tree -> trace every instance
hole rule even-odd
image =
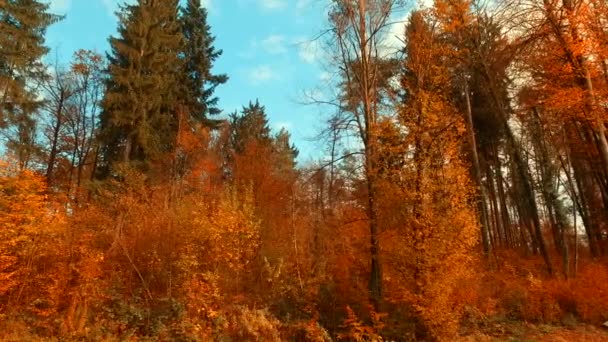
[[[537,139],[541,132],[548,144],[553,144],[559,151],[555,156],[564,170],[556,173],[557,178],[569,174],[570,166],[574,172],[574,177],[566,177],[572,200],[584,224],[592,255],[601,254],[601,241],[606,239],[601,227],[608,218],[605,214],[608,201],[608,178],[606,170],[606,153],[608,146],[606,142],[605,123],[606,110],[599,104],[605,100],[606,78],[602,29],[598,25],[602,16],[601,5],[595,1],[543,1],[515,2],[506,7],[508,15],[518,11],[522,16],[511,16],[503,22],[508,24],[507,30],[517,27],[518,34],[511,42],[517,75],[525,75],[521,79],[519,120],[525,124],[536,153],[537,169],[546,171],[540,174],[539,183],[544,187],[553,175],[550,158],[543,158],[542,142]],[[526,152],[522,150],[518,159],[516,154],[512,155],[514,162],[524,158]],[[560,236],[557,227],[553,227],[554,236]],[[555,216],[556,208],[548,208]],[[553,207],[560,204],[554,201],[544,201],[553,203]],[[541,191],[552,197],[546,190],[541,187]],[[564,257],[568,250],[561,248]],[[506,134],[511,145],[511,134]],[[556,239],[556,247],[561,244]],[[547,216],[550,222],[552,213]],[[525,202],[530,202],[528,195]]]
[[[299,153],[299,152],[295,145],[291,143],[291,136],[289,132],[286,128],[282,128],[273,138],[273,151],[277,156],[277,163],[276,167],[278,172],[281,173],[282,171],[289,172],[293,171],[296,166],[296,159]]]
[[[179,109],[179,73],[182,64],[178,54],[182,48],[182,37],[177,16],[178,9],[177,0],[139,0],[136,4],[123,6],[119,15],[120,24],[119,37],[110,39],[112,51],[108,57],[109,63],[109,78],[103,104],[103,111],[101,117],[102,131],[101,138],[104,150],[105,174],[115,162],[136,162],[144,166],[164,153],[170,152],[174,146],[177,127],[177,113]]]
[[[363,165],[366,190],[366,207],[370,233],[370,249],[371,263],[369,283],[369,298],[377,310],[382,302],[382,273],[381,269],[377,198],[378,148],[378,123],[382,113],[382,91],[387,79],[385,57],[382,53],[389,20],[395,8],[402,3],[398,0],[333,0],[331,4],[329,15],[332,42],[336,48],[334,60],[342,72],[342,96],[340,108],[344,108],[349,122],[354,122],[354,131],[363,146]]]
[[[45,92],[46,99],[44,108],[47,124],[44,128],[44,133],[45,137],[48,142],[45,146],[49,146],[46,169],[46,179],[48,185],[54,186],[53,179],[55,166],[59,155],[62,151],[61,141],[65,136],[65,127],[68,120],[68,104],[71,99],[77,92],[72,73],[61,70],[57,64],[55,67],[55,73],[41,85]]]
[[[208,115],[220,114],[220,110],[217,106],[218,98],[213,96],[217,86],[225,83],[228,79],[227,74],[216,74],[212,72],[214,62],[222,55],[222,50],[216,50],[213,44],[216,38],[211,34],[211,28],[207,22],[207,10],[201,4],[201,0],[188,0],[185,8],[181,10],[180,22],[184,39],[183,65],[184,85],[183,102],[187,107],[192,119],[207,124],[211,124]]]
[[[96,138],[99,132],[99,118],[101,107],[101,103],[105,90],[106,80],[104,72],[106,68],[106,60],[98,53],[88,50],[80,50],[75,53],[71,66],[71,71],[74,75],[77,92],[70,104],[73,108],[71,112],[73,115],[68,118],[67,126],[70,133],[71,149],[68,153],[70,162],[68,194],[72,188],[79,192],[85,176],[90,180],[95,174],[99,153],[99,144]]]
[[[230,143],[233,150],[237,153],[243,153],[249,143],[255,143],[264,146],[269,146],[271,142],[271,133],[265,109],[257,99],[255,103],[251,102],[247,106],[243,108],[240,115],[236,112],[231,114],[229,119],[230,121],[231,132]]]
[[[5,0],[0,2],[0,129],[7,129],[7,145],[16,155],[22,168],[27,167],[35,150],[35,127],[36,123],[35,114],[40,105],[35,89],[36,84],[45,77],[45,70],[41,58],[48,52],[48,48],[44,45],[44,35],[48,26],[58,21],[60,17],[48,13],[49,4],[36,0]]]
[[[28,170],[19,170],[21,166],[0,160],[0,224],[3,228],[0,233],[0,308],[6,311],[9,305],[21,304],[23,300],[31,302],[36,298],[44,298],[45,292],[49,287],[49,274],[42,271],[40,260],[45,258],[45,253],[52,250],[48,246],[58,247],[55,243],[62,230],[63,215],[58,211],[59,207],[54,201],[47,196],[47,188],[44,177]],[[46,278],[43,282],[37,283],[41,278]],[[61,251],[51,251],[57,254]]]
[[[406,31],[406,57],[400,82],[405,92],[405,100],[400,108],[397,131],[406,133],[402,139],[404,150],[400,151],[405,166],[392,169],[402,181],[403,188],[386,192],[398,197],[384,200],[400,202],[400,207],[391,214],[396,216],[395,222],[402,222],[390,249],[394,267],[391,271],[402,276],[395,285],[420,317],[423,332],[419,338],[443,340],[454,338],[462,308],[454,294],[461,282],[472,282],[471,266],[474,259],[474,248],[479,239],[479,227],[473,203],[474,189],[464,160],[461,155],[467,132],[464,117],[458,110],[457,99],[446,92],[458,79],[452,78],[450,60],[453,50],[449,49],[435,18],[416,11],[411,16]]]

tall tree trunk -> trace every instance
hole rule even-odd
[[[504,187],[504,179],[502,171],[502,165],[500,161],[498,148],[497,148],[496,144],[492,144],[492,152],[494,160],[496,176],[497,176],[497,180],[496,180],[498,192],[498,197],[500,204],[500,208],[502,219],[503,228],[504,228],[506,232],[507,240],[512,247],[515,242],[515,237],[516,235],[513,231],[513,227],[512,223],[510,219],[509,210],[507,204],[506,195]]]
[[[521,182],[526,210],[532,220],[535,234],[539,249],[544,260],[549,274],[553,273],[551,262],[544,240],[542,233],[542,229],[532,181],[527,165],[522,155],[520,147],[515,138],[508,122],[508,116],[502,99],[499,95],[496,82],[493,77],[487,62],[482,57],[481,62],[483,68],[484,76],[497,112],[506,136],[512,158],[515,163],[517,174]]]
[[[53,185],[52,184],[53,171],[58,150],[59,136],[62,127],[63,109],[64,105],[65,95],[63,90],[61,90],[55,114],[56,121],[53,130],[53,138],[51,142],[51,148],[50,150],[46,173],[46,178],[49,185]]]
[[[558,188],[556,182],[556,177],[559,177],[559,172],[556,166],[551,162],[547,145],[547,141],[543,130],[540,116],[537,108],[533,108],[533,128],[534,132],[532,135],[535,141],[534,144],[541,164],[540,167],[542,182],[542,194],[549,212],[551,216],[554,227],[554,236],[555,244],[564,259],[564,273],[567,279],[569,271],[568,268],[569,263],[568,258],[569,253],[568,248],[568,244],[565,238],[565,233],[569,225],[566,209],[559,197]]]
[[[475,180],[477,186],[476,197],[476,203],[480,214],[481,228],[481,233],[484,255],[489,256],[490,255],[491,247],[489,236],[489,228],[488,211],[486,201],[487,195],[483,184],[481,171],[473,123],[471,106],[468,82],[465,75],[464,84],[464,88],[466,107],[467,130],[470,148],[471,158],[473,162],[473,168]]]
[[[360,90],[362,98],[363,112],[365,123],[364,134],[365,156],[365,169],[367,185],[368,208],[367,209],[370,231],[370,243],[371,265],[369,285],[370,299],[376,310],[379,310],[382,300],[382,276],[380,259],[379,234],[377,215],[375,168],[376,162],[376,116],[375,95],[371,91],[373,81],[370,78],[378,75],[372,75],[369,47],[367,17],[367,0],[358,0],[358,48],[360,53],[361,73],[359,80]]]
[[[542,232],[542,228],[541,224],[532,181],[527,166],[521,153],[520,147],[516,140],[510,127],[505,119],[503,123],[511,153],[515,166],[517,174],[522,186],[523,194],[523,199],[525,203],[524,207],[532,222],[535,238],[540,252],[545,262],[549,274],[553,274],[553,269],[549,255],[546,246]]]
[[[491,210],[496,231],[496,235],[498,236],[498,243],[503,247],[507,245],[507,240],[506,227],[504,227],[499,207],[499,202],[498,197],[494,183],[494,179],[492,169],[489,163],[487,163],[487,171],[486,171],[488,182],[489,197],[491,206]]]
[[[577,162],[573,162],[572,166],[574,173],[574,178],[579,195],[580,195],[578,203],[579,213],[580,213],[588,240],[589,248],[592,257],[597,257],[599,254],[597,243],[595,239],[594,231],[596,230],[595,226],[595,222],[591,216],[588,204],[587,192],[588,188],[588,179],[582,169],[583,166]]]

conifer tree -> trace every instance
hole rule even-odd
[[[239,116],[236,112],[230,115],[231,135],[231,141],[232,149],[237,153],[243,153],[249,143],[254,142],[261,146],[269,146],[271,143],[271,134],[265,109],[256,99],[256,103],[250,102],[248,106],[243,107],[241,114]]]
[[[136,4],[123,6],[119,15],[119,37],[110,39],[112,51],[109,57],[109,78],[101,118],[103,132],[101,138],[104,144],[106,169],[117,161],[132,162],[148,162],[171,150],[175,142],[177,115],[179,104],[178,82],[181,65],[179,54],[182,48],[182,37],[178,20],[178,0],[138,0]]]
[[[291,142],[291,135],[287,129],[283,128],[274,136],[273,143],[273,149],[277,156],[277,168],[281,171],[290,171],[295,169],[296,162],[295,160],[299,154],[299,150]]]
[[[181,9],[181,25],[185,43],[183,55],[184,61],[184,103],[188,108],[192,119],[211,125],[213,122],[208,119],[209,115],[220,114],[220,109],[216,107],[219,99],[213,95],[217,86],[225,83],[228,79],[227,74],[213,74],[211,70],[216,59],[221,56],[223,50],[216,50],[214,46],[215,37],[211,33],[211,29],[207,22],[207,9],[201,6],[200,0],[188,0],[185,8]]]
[[[33,151],[35,124],[34,114],[40,105],[32,88],[34,84],[45,76],[44,70],[41,58],[48,52],[48,48],[44,45],[44,37],[47,27],[61,18],[48,13],[49,4],[36,0],[5,0],[0,2],[0,128],[10,128],[8,135],[8,146],[16,155],[20,162],[22,167],[26,167]]]
[[[228,157],[230,159],[247,158],[247,156],[256,156],[258,162],[262,158],[268,158],[272,160],[271,165],[272,172],[284,176],[295,169],[296,159],[299,153],[298,149],[291,143],[291,137],[289,132],[284,127],[277,134],[272,134],[271,130],[268,123],[268,118],[264,107],[256,99],[256,103],[250,102],[249,105],[243,108],[240,114],[235,112],[230,115],[230,126],[229,149],[232,155]]]

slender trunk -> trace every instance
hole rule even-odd
[[[528,171],[527,166],[521,153],[520,148],[507,122],[505,120],[504,125],[509,145],[515,164],[516,170],[522,186],[523,194],[523,199],[525,203],[525,209],[531,220],[533,225],[535,238],[536,238],[539,250],[545,262],[549,274],[553,274],[553,269],[543,236],[541,224],[532,181]]]
[[[596,229],[594,220],[590,213],[587,196],[588,186],[588,180],[580,168],[581,165],[573,164],[574,176],[580,197],[580,206],[579,210],[584,224],[586,234],[588,239],[589,249],[593,258],[599,256],[599,252],[594,232]]]
[[[505,106],[496,88],[496,85],[488,66],[486,62],[482,60],[484,75],[501,122],[506,134],[510,152],[515,163],[517,174],[520,179],[524,193],[522,194],[526,209],[533,223],[535,236],[542,256],[545,262],[549,274],[553,273],[551,261],[545,245],[537,207],[533,185],[530,174],[517,142],[508,123],[508,116],[505,109]]]
[[[573,220],[574,240],[574,262],[573,277],[577,277],[578,265],[579,252],[578,245],[578,236],[577,219],[576,210],[573,206]]]
[[[553,227],[554,238],[556,247],[561,254],[563,259],[563,269],[565,277],[568,278],[569,268],[569,257],[568,244],[565,238],[565,233],[569,225],[568,218],[565,207],[559,197],[558,189],[556,185],[556,177],[559,177],[559,172],[555,165],[551,162],[544,132],[542,127],[541,118],[537,108],[533,108],[533,129],[534,131],[532,135],[535,141],[534,144],[541,164],[539,168],[541,173],[542,185],[542,194],[544,198],[546,206],[550,214]]]
[[[598,147],[603,165],[604,174],[608,174],[608,142],[606,138],[606,130],[604,122],[600,113],[598,116],[599,118],[595,120],[594,128],[597,133],[598,139]],[[586,89],[588,93],[591,110],[592,112],[598,110],[597,100],[594,91],[593,85],[590,74],[589,75],[589,70],[583,60],[581,64],[583,69],[585,80]]]
[[[369,286],[371,299],[376,310],[379,309],[382,299],[382,288],[381,267],[379,251],[379,233],[377,221],[377,215],[375,199],[374,195],[368,195],[368,213],[370,224],[370,241],[371,263],[371,270]],[[375,195],[375,184],[373,177],[368,179],[368,191]]]
[[[315,176],[314,182],[315,182],[316,193],[314,201],[314,205],[316,212],[313,230],[313,269],[316,274],[323,274],[325,273],[320,271],[321,259],[322,254],[320,238],[321,234],[321,228],[325,223],[325,205],[324,201],[325,191],[325,174],[323,170],[319,170]]]
[[[55,114],[56,121],[53,130],[53,138],[51,142],[51,147],[47,167],[46,174],[46,178],[49,185],[53,184],[52,183],[53,170],[57,154],[58,153],[59,135],[63,122],[62,123],[64,101],[65,99],[65,95],[63,91],[61,91]]]
[[[502,223],[502,219],[499,208],[498,197],[496,192],[496,188],[494,184],[494,179],[491,167],[488,162],[487,169],[487,174],[489,195],[491,207],[491,211],[493,218],[494,224],[498,238],[498,244],[504,247],[507,243],[506,227],[504,227]]]
[[[468,136],[475,180],[477,186],[476,199],[478,209],[480,213],[481,227],[481,234],[484,254],[489,257],[491,249],[489,235],[489,228],[488,211],[486,201],[487,196],[485,190],[482,179],[478,153],[472,117],[472,112],[470,99],[468,82],[465,77],[464,84],[464,88],[466,105],[467,127]]]
[[[95,149],[94,158],[92,164],[90,173],[89,177],[89,181],[93,181],[95,179],[97,175],[97,170],[99,158],[100,150],[100,148],[98,144]],[[87,201],[90,201],[92,196],[92,191],[90,188],[87,192]]]
[[[366,173],[368,205],[367,212],[369,221],[371,265],[369,285],[370,299],[376,310],[379,310],[382,302],[382,276],[380,259],[379,234],[379,229],[377,220],[375,171],[376,155],[376,117],[374,96],[371,91],[372,85],[372,77],[370,67],[369,44],[367,28],[367,0],[358,0],[358,48],[360,52],[361,73],[358,78],[362,100],[365,129],[363,137],[365,148],[365,173]]]
[[[508,206],[507,205],[506,196],[504,186],[504,179],[502,171],[502,167],[498,153],[498,149],[495,143],[493,146],[493,153],[495,165],[495,170],[497,178],[496,182],[498,191],[498,197],[500,204],[500,209],[502,218],[503,228],[506,232],[507,240],[509,245],[513,245],[515,241],[515,235],[513,231],[513,226],[510,219]]]

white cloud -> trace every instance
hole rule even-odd
[[[315,63],[318,59],[320,57],[321,51],[318,41],[314,40],[312,41],[306,40],[299,42],[299,56],[301,60],[307,63]]]
[[[319,78],[321,81],[326,82],[330,81],[332,78],[332,74],[331,74],[328,72],[325,71],[320,73]]]
[[[218,15],[219,13],[219,9],[217,6],[216,2],[213,0],[201,0],[201,7],[206,9],[209,14]]]
[[[310,5],[311,1],[312,0],[297,0],[296,5],[296,9],[297,11],[301,11],[305,9]]]
[[[275,55],[283,54],[288,51],[287,40],[285,36],[277,34],[273,34],[261,40],[256,39],[252,39],[249,44],[249,48],[242,51],[238,54],[243,58],[250,59],[256,57],[256,56],[260,50],[268,54]]]
[[[316,88],[310,89],[306,94],[308,101],[310,101],[313,103],[328,101],[328,92],[324,89],[318,87]]]
[[[49,1],[50,7],[50,11],[54,13],[64,14],[70,9],[71,5],[71,0],[51,0]]]
[[[419,0],[419,4],[421,7],[422,8],[431,8],[434,4],[434,0]]]
[[[287,49],[285,45],[286,40],[284,36],[280,35],[270,35],[261,42],[262,47],[267,53],[274,54],[282,54],[287,52]]]
[[[263,8],[269,10],[273,10],[285,8],[287,5],[287,1],[285,0],[259,0],[262,7]]]
[[[109,13],[113,16],[118,8],[118,1],[120,0],[101,0],[102,3]]]
[[[398,52],[404,46],[404,42],[405,26],[407,22],[409,17],[409,13],[399,18],[396,18],[392,21],[390,26],[386,33],[386,38],[382,47],[381,51],[388,55]]]
[[[267,65],[262,65],[252,68],[248,73],[248,78],[251,84],[258,85],[270,81],[279,79],[279,75],[274,71],[276,70]]]

